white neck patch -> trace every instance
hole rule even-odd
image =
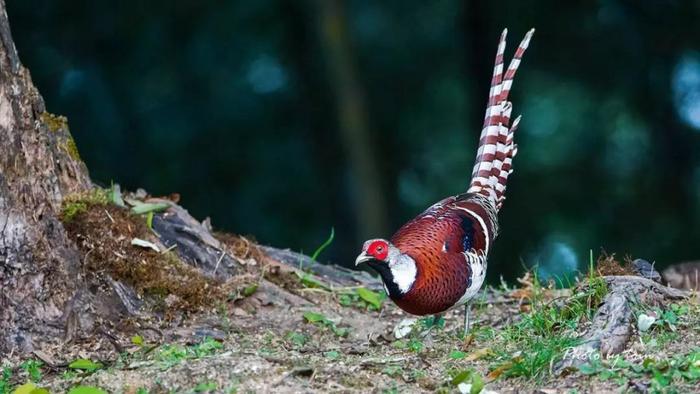
[[[417,272],[417,268],[415,262],[411,257],[404,254],[399,254],[394,260],[389,263],[389,267],[391,271],[394,282],[403,294],[407,293],[411,288],[416,280]]]

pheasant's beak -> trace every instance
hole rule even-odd
[[[355,263],[356,267],[357,266],[360,264],[373,259],[373,257],[369,255],[365,252],[364,251],[356,258]]]

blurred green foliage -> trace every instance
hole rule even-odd
[[[382,210],[393,230],[436,200],[463,191],[474,159],[497,39],[502,27],[510,28],[510,50],[530,26],[538,28],[512,91],[515,112],[524,114],[518,137],[520,151],[501,215],[502,232],[490,262],[490,277],[512,279],[525,266],[539,263],[544,274],[559,275],[586,266],[588,250],[600,248],[665,264],[700,257],[700,149],[700,4],[696,1],[554,1],[404,1],[341,1],[350,46],[346,54],[355,67],[372,137],[367,147],[377,159],[387,206]],[[336,241],[325,256],[340,264],[351,264],[364,238],[391,234],[359,234],[357,199],[359,188],[339,133],[337,101],[320,32],[320,1],[277,0],[239,1],[128,1],[7,0],[8,12],[21,58],[29,68],[51,112],[67,115],[77,145],[95,180],[107,185],[113,180],[130,189],[142,186],[154,194],[181,193],[183,205],[198,217],[212,216],[214,225],[228,231],[254,235],[260,242],[308,251],[324,239],[330,226],[337,228]]]

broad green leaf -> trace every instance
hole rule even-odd
[[[295,345],[299,347],[303,346],[304,345],[308,342],[309,338],[305,335],[300,333],[294,332],[289,332],[286,337],[286,339],[290,341]]]
[[[464,370],[459,373],[453,378],[451,383],[455,386],[460,385],[458,384],[463,383],[469,379],[472,375],[472,371],[468,370]]]
[[[332,350],[333,351],[328,351],[324,353],[324,356],[332,360],[338,359],[340,357],[340,353],[338,351]]]
[[[243,293],[242,293],[244,297],[248,297],[255,293],[256,292],[258,288],[258,284],[257,283],[248,286],[244,288]]]
[[[329,320],[322,314],[314,312],[305,312],[303,315],[304,319],[311,323],[325,322]]]
[[[69,364],[69,368],[74,369],[86,370],[91,372],[96,370],[102,368],[102,364],[94,362],[88,359],[77,359]]]
[[[112,184],[112,186],[110,190],[109,191],[109,198],[112,203],[120,207],[126,207],[125,203],[122,197],[121,189],[119,184]]]
[[[28,382],[16,388],[13,392],[13,394],[29,394],[37,388],[35,384],[31,382]]]
[[[471,387],[470,394],[479,394],[482,390],[484,386],[484,382],[481,376],[477,373],[473,373],[472,376],[471,382],[472,386]]]
[[[78,386],[71,388],[68,392],[68,394],[107,394],[107,392],[99,388],[92,386],[84,386],[80,385],[82,386]]]
[[[331,324],[330,326],[335,335],[339,336],[340,337],[347,337],[349,333],[349,329],[347,328],[336,328],[334,324],[330,323]]]
[[[146,222],[147,227],[150,229],[152,229],[153,223],[154,212],[152,211],[151,211],[147,213]]]
[[[666,387],[670,385],[670,378],[659,371],[654,371],[653,376],[653,381],[655,381],[658,385],[662,387]]]
[[[381,296],[377,293],[371,290],[367,289],[363,287],[361,287],[355,290],[361,299],[373,306],[377,309],[381,309],[382,303]]]
[[[330,290],[330,287],[326,284],[317,279],[310,274],[297,272],[295,271],[300,280],[305,287],[314,288],[321,288],[326,290]]]
[[[138,201],[131,209],[132,214],[145,214],[151,212],[160,212],[166,210],[170,205],[166,203],[145,203]],[[135,203],[138,200],[134,200]]]
[[[134,335],[136,336],[132,336],[131,341],[134,345],[141,346],[145,343],[144,342],[143,337],[139,335]]]
[[[455,351],[452,351],[449,355],[450,358],[455,359],[462,359],[466,357],[466,353],[461,351]]]
[[[408,346],[410,350],[415,352],[417,353],[423,350],[424,344],[419,340],[415,339],[411,339],[409,342]]]

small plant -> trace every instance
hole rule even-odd
[[[204,381],[206,382],[201,382],[196,385],[193,390],[194,392],[198,393],[207,392],[211,392],[216,391],[217,387],[217,383],[210,381]]]
[[[462,359],[466,357],[466,353],[461,351],[454,350],[450,352],[449,357],[454,360],[458,360]]]
[[[385,367],[382,371],[382,373],[388,376],[393,377],[397,377],[402,375],[404,371],[402,367],[398,365],[393,365],[393,364]]]
[[[312,312],[305,312],[303,315],[304,319],[309,323],[317,325],[324,326],[328,328],[336,335],[340,337],[345,337],[349,334],[349,330],[346,328],[338,328],[335,323],[330,320],[324,315],[320,313]]]
[[[594,376],[601,380],[612,380],[621,385],[626,385],[631,379],[649,379],[651,392],[665,392],[670,391],[677,392],[670,387],[673,382],[681,384],[686,383],[695,387],[700,383],[700,348],[697,348],[686,354],[660,359],[648,357],[638,362],[631,362],[619,355],[606,360],[596,358],[581,366],[579,370],[582,374]]]
[[[6,366],[2,368],[0,375],[0,394],[5,394],[10,393],[11,385],[10,381],[12,377],[12,369]]]
[[[27,360],[20,364],[20,367],[27,373],[32,382],[37,382],[41,381],[42,377],[41,367],[44,365],[41,361],[31,359]]]
[[[64,380],[71,380],[75,379],[78,375],[74,370],[64,370],[61,374],[61,378]]]
[[[97,387],[91,386],[85,386],[82,385],[71,388],[68,392],[68,394],[107,394],[107,392]]]
[[[135,335],[131,337],[131,340],[132,344],[133,344],[140,347],[144,346],[145,343],[143,337],[140,335]]]
[[[423,350],[424,346],[424,343],[417,339],[413,338],[409,340],[408,345],[408,349],[412,351],[412,352],[419,353]]]
[[[338,300],[340,304],[347,307],[354,306],[361,309],[378,311],[382,308],[383,303],[387,296],[384,292],[376,292],[363,287],[359,287],[348,291],[340,291]]]
[[[484,386],[484,381],[480,374],[471,369],[467,370],[464,370],[453,373],[451,380],[451,384],[454,386],[459,387],[461,392],[465,392],[467,388],[470,394],[477,394],[481,392]],[[464,386],[464,390],[462,387],[459,386]]]
[[[420,325],[425,329],[432,329],[437,328],[442,329],[445,325],[445,319],[441,316],[434,315],[423,318],[419,319]]]
[[[321,288],[330,291],[331,289],[328,285],[324,283],[317,279],[312,275],[303,271],[303,264],[300,260],[299,265],[299,272],[295,272],[304,286],[308,288]],[[331,228],[330,234],[327,240],[322,243],[314,252],[310,257],[312,261],[316,261],[321,252],[327,248],[334,240],[334,228]]]
[[[533,379],[538,379],[546,375],[552,365],[563,357],[566,350],[578,343],[576,329],[580,319],[591,314],[588,299],[590,295],[588,290],[576,295],[568,303],[561,305],[546,299],[546,295],[550,290],[542,286],[535,274],[527,290],[531,304],[528,312],[521,315],[521,320],[514,324],[506,327],[499,332],[492,330],[477,331],[477,336],[482,335],[492,338],[497,342],[489,356],[495,361],[494,366],[489,374],[490,378],[522,376]]]
[[[191,346],[191,350],[192,349],[196,358],[199,358],[213,355],[214,354],[223,349],[223,344],[216,340],[210,337],[205,337],[202,342]]]
[[[285,339],[289,342],[296,348],[300,348],[304,346],[309,340],[308,336],[301,333],[295,332],[290,332],[286,335]]]
[[[316,261],[319,255],[333,242],[334,238],[334,229],[335,228],[331,227],[331,231],[329,236],[314,252],[311,256],[311,260]]]
[[[88,372],[93,372],[103,367],[101,363],[96,363],[91,360],[87,359],[77,359],[68,365],[69,368],[75,370],[80,370]]]
[[[156,352],[155,357],[156,360],[162,363],[162,369],[167,369],[186,360],[211,356],[223,349],[223,344],[210,337],[205,337],[201,342],[190,346],[186,346],[179,344],[167,344],[160,347],[158,352]]]
[[[341,353],[335,350],[331,350],[331,351],[324,352],[324,356],[329,359],[331,360],[335,360],[341,357]]]

